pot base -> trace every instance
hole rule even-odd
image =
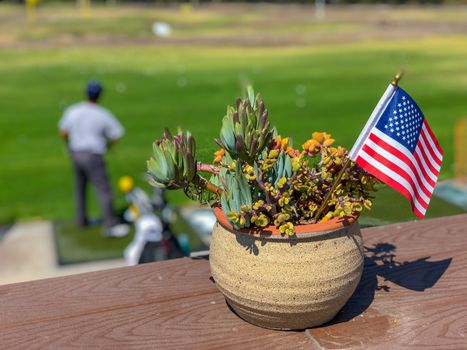
[[[337,313],[321,319],[316,317],[316,315],[311,315],[308,313],[279,313],[265,312],[261,310],[256,310],[248,308],[225,297],[227,303],[230,309],[239,317],[249,323],[260,327],[274,330],[289,331],[298,331],[319,326],[333,319]]]

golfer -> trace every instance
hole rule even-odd
[[[110,146],[123,136],[125,130],[111,112],[99,105],[98,101],[103,89],[99,82],[93,80],[88,83],[86,88],[87,100],[73,105],[66,109],[59,123],[60,134],[67,143],[74,170],[77,214],[78,225],[82,227],[88,226],[89,222],[86,212],[86,188],[88,181],[92,183],[97,193],[102,209],[105,228],[104,235],[120,237],[126,235],[129,231],[129,226],[121,223],[115,215],[112,204],[113,198],[105,166],[104,155]]]

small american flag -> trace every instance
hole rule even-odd
[[[422,112],[413,99],[401,88],[391,84],[382,97],[353,147],[350,153],[350,158],[371,174],[404,195],[410,201],[414,214],[420,218],[424,217],[435,186],[442,163],[443,151],[428,124]]]

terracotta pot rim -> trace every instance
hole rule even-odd
[[[322,223],[299,225],[295,226],[294,230],[297,235],[300,236],[311,233],[315,235],[319,233],[325,233],[338,230],[355,223],[358,219],[358,215],[350,215],[352,216],[347,216],[330,219],[329,221]],[[283,236],[274,225],[265,226],[267,227],[261,229],[255,228],[235,229],[231,224],[225,215],[222,209],[219,205],[211,207],[216,217],[219,224],[224,228],[234,233],[240,233],[258,236],[263,236],[268,237],[272,235],[278,237]],[[284,235],[285,239],[289,237]]]

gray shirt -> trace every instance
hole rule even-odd
[[[78,152],[83,151],[95,154],[104,154],[107,150],[107,140],[115,140],[124,135],[124,129],[110,111],[96,104],[88,102],[82,102],[73,105],[66,109],[59,123],[60,130],[67,132],[69,145],[71,151]]]

